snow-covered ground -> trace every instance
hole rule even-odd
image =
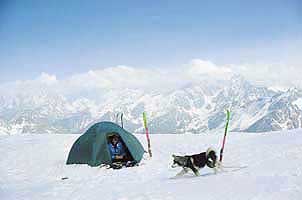
[[[61,199],[118,200],[165,199],[170,200],[181,199],[221,199],[225,200],[244,199],[283,199],[302,199],[302,130],[260,134],[230,133],[227,142],[224,158],[224,164],[230,166],[247,166],[239,171],[231,171],[214,175],[211,169],[202,169],[200,177],[195,177],[192,173],[180,178],[171,178],[181,169],[171,169],[171,154],[198,153],[211,146],[219,149],[222,136],[217,134],[207,135],[151,135],[154,158],[145,158],[140,167],[126,168],[119,170],[106,169],[97,167],[93,168],[86,165],[64,165],[70,148],[79,135],[30,135],[0,136],[0,200],[22,200]],[[145,138],[142,134],[137,136],[145,146]],[[68,180],[61,180],[62,177],[68,177]]]

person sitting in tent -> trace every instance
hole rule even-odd
[[[108,146],[110,153],[113,164],[115,162],[125,162],[126,156],[126,151],[124,146],[117,135],[113,135],[112,137],[111,135],[111,139],[108,145]]]

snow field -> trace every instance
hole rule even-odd
[[[102,168],[85,165],[65,165],[69,150],[79,135],[62,135],[46,134],[36,135],[32,134],[24,135],[2,136],[0,138],[0,186],[0,200],[9,200],[71,199],[75,200],[86,199],[92,200],[96,199],[113,200],[146,200],[205,199],[209,200],[214,199],[250,199],[254,200],[259,199],[302,199],[302,130],[297,130],[260,134],[230,133],[227,139],[224,157],[224,166],[240,166],[247,167],[236,171],[228,168],[226,173],[213,174],[213,170],[204,168],[200,171],[201,177],[194,177],[193,173],[187,174],[183,177],[175,178],[175,174],[181,170],[180,168],[172,169],[172,154],[191,154],[205,151],[210,145],[219,151],[223,134],[194,135],[190,134],[178,135],[151,135],[152,150],[154,157],[150,160],[146,154],[139,167],[127,168],[116,170]],[[142,143],[146,148],[146,140],[144,135],[136,135]],[[68,176],[67,180],[60,179]]]

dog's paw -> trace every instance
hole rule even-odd
[[[199,171],[193,173],[197,176],[201,176],[200,175]]]

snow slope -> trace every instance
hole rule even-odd
[[[70,147],[79,135],[32,134],[7,136],[0,136],[0,200],[9,200],[72,199],[87,199],[92,200],[97,199],[116,200],[165,199],[169,200],[180,199],[225,199],[267,199],[301,199],[302,195],[302,130],[289,131],[260,134],[230,133],[225,150],[225,165],[242,166],[248,166],[238,171],[231,171],[214,175],[212,170],[206,169],[201,170],[201,177],[194,177],[192,173],[180,178],[171,178],[181,169],[171,169],[171,154],[197,153],[205,150],[209,146],[219,147],[222,135],[215,134],[207,135],[151,135],[154,158],[144,158],[141,166],[116,170],[100,168],[92,168],[86,165],[75,165],[67,166],[65,163]],[[139,139],[146,145],[144,135],[138,135]],[[68,180],[61,180],[62,177],[68,177]]]

